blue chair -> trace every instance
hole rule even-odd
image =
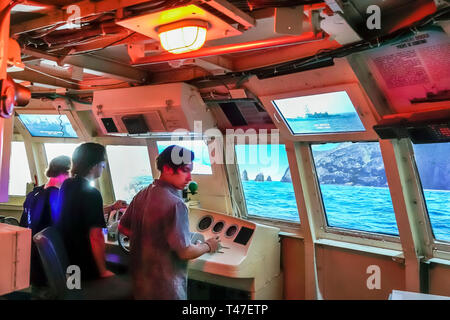
[[[51,292],[56,299],[73,300],[120,300],[132,298],[131,285],[123,276],[117,276],[91,281],[81,282],[81,289],[68,289],[66,283],[66,271],[69,264],[69,260],[64,245],[63,241],[58,231],[55,227],[49,227],[34,235],[33,240],[38,250],[48,281]]]

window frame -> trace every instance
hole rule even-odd
[[[239,135],[234,134],[229,136],[229,138],[233,139],[233,148],[235,165],[239,179],[238,188],[239,186],[239,191],[243,196],[244,202],[240,209],[242,210],[242,218],[272,226],[278,227],[282,230],[288,232],[292,232],[296,233],[300,232],[300,237],[302,233],[302,223],[300,218],[300,214],[297,202],[297,194],[294,188],[294,194],[296,204],[297,212],[300,221],[298,222],[280,219],[265,217],[254,215],[248,213],[247,202],[245,195],[238,163],[236,155],[236,145],[256,145],[260,144],[259,138],[257,134],[244,134],[244,143],[235,143],[237,138],[239,142]],[[269,132],[266,144],[273,144],[284,145],[289,164],[289,168],[291,169],[291,163],[288,150],[287,141],[280,136],[278,143],[272,143],[272,136]],[[293,187],[294,187],[294,183],[292,183]]]
[[[25,195],[14,195],[10,194],[10,191],[8,187],[8,198],[9,196],[8,202],[2,203],[0,203],[0,205],[3,209],[3,206],[12,206],[13,208],[18,206],[22,207],[23,203],[24,202],[26,198],[27,193],[25,190]],[[32,182],[33,178],[33,176],[31,168],[29,162],[28,152],[26,144],[26,142],[23,138],[23,137],[17,134],[13,134],[13,137],[11,141],[11,155],[12,153],[12,142],[22,142],[24,145],[25,151],[27,155],[28,168],[30,175],[31,181],[29,182]],[[11,178],[11,170],[9,173],[9,178]]]
[[[432,247],[432,258],[440,258],[450,260],[450,242],[439,240],[434,237],[434,233],[431,221],[429,215],[428,208],[422,184],[418,166],[417,165],[414,149],[412,141],[408,138],[408,145],[410,149],[411,163],[412,161],[414,173],[416,177],[417,184],[420,191],[419,194],[420,200],[425,216],[424,226],[427,230],[428,237],[427,238]]]
[[[312,150],[312,146],[319,143],[311,143],[309,144],[312,160],[314,167],[314,172],[320,197],[321,209],[323,213],[323,218],[322,225],[325,232],[328,232],[341,235],[354,235],[360,237],[377,240],[396,242],[400,242],[400,235],[397,236],[375,232],[371,232],[362,230],[354,229],[349,229],[341,227],[329,226],[327,222],[328,220],[323,199],[323,195],[320,187],[320,183],[316,168],[316,165]],[[352,141],[352,143],[377,143],[380,149],[381,154],[381,147],[378,141]],[[391,198],[391,191],[388,184],[389,195]],[[395,211],[393,205],[394,217],[395,219]],[[397,221],[395,221],[395,222],[397,226]],[[384,162],[383,165],[384,168]]]
[[[28,182],[33,182],[33,176],[31,170],[30,165],[28,161],[28,154],[25,141],[23,140],[16,140],[16,138],[12,138],[14,139],[11,142],[11,157],[12,155],[12,143],[15,142],[22,142],[25,150],[25,153],[27,156],[28,170],[30,175],[30,179],[32,179]],[[25,190],[25,195],[14,195],[10,194],[10,191],[8,187],[8,193],[9,197],[13,199],[17,199],[17,201],[25,200],[27,194],[27,190]],[[10,170],[9,177],[11,180],[11,172]],[[13,202],[15,205],[15,201],[10,201]],[[10,168],[11,170],[11,166],[10,164]]]
[[[131,144],[133,145],[129,144],[119,143],[119,141],[114,141],[118,143],[113,143],[105,144],[105,150],[106,150],[108,146],[114,146],[139,147],[139,146],[148,148],[147,149],[147,154],[148,152],[150,170],[152,175],[152,179],[155,180],[152,166],[151,162],[151,156],[147,143],[143,144],[144,143]],[[109,192],[110,192],[114,201],[121,200],[125,200],[123,199],[118,199],[115,192],[114,187],[114,182],[112,177],[112,173],[110,163],[107,152],[106,151],[107,161],[107,167],[105,167],[105,172],[107,169],[108,175],[107,179],[105,176],[105,180],[109,181],[110,187],[108,188],[110,188]]]
[[[394,236],[385,234],[334,227],[327,226],[326,214],[321,191],[320,184],[316,170],[315,163],[311,148],[311,144],[318,144],[315,142],[302,142],[299,146],[303,155],[308,157],[308,161],[311,167],[311,179],[306,180],[307,185],[303,186],[303,190],[307,189],[309,190],[306,202],[308,203],[307,207],[307,211],[311,212],[310,216],[313,220],[312,224],[314,227],[315,235],[317,240],[324,239],[332,240],[388,249],[402,251],[402,245],[400,240],[400,236]],[[367,140],[364,141],[358,140],[353,142],[377,142],[379,141]],[[320,143],[334,143],[337,141],[324,141]],[[305,170],[304,166],[298,170]],[[391,196],[391,190],[389,186],[389,192]],[[301,172],[304,176],[306,172]],[[302,162],[302,159],[297,160]]]

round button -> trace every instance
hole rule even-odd
[[[231,226],[227,229],[225,234],[226,234],[227,237],[231,237],[236,233],[237,229],[238,229],[236,225],[233,225]]]
[[[223,229],[225,225],[224,222],[220,221],[218,222],[214,225],[213,230],[214,233],[218,233]]]
[[[213,218],[210,216],[205,216],[199,221],[198,225],[198,229],[201,231],[203,231],[209,228],[211,225],[213,221]]]

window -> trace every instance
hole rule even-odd
[[[398,229],[387,183],[381,151],[377,142],[368,142],[348,143],[331,143],[320,145],[313,145],[312,150],[327,220],[328,226],[333,227],[343,228],[398,236]]]
[[[152,183],[153,179],[151,173],[150,161],[149,158],[147,146],[113,146],[111,145],[106,147],[106,148],[113,186],[115,196],[116,200],[124,200],[129,203],[138,192]]]
[[[11,149],[10,166],[9,189],[9,194],[22,196],[26,195],[26,184],[32,182],[29,169],[28,160],[25,147],[24,142],[12,142]]]
[[[285,220],[293,222],[300,222],[290,172],[285,145],[236,145],[236,156],[245,196],[248,214],[250,215],[279,220]]]
[[[78,138],[78,137],[71,124],[66,114],[59,115],[55,114],[19,114],[19,118],[29,132],[31,136],[36,137],[55,137],[74,138]]]
[[[437,240],[450,241],[450,211],[449,207],[450,199],[450,143],[437,143],[433,144],[423,144],[413,145],[415,158],[423,190],[425,200],[431,225],[434,235]]]
[[[286,122],[290,130],[294,135],[303,134],[336,133],[339,132],[345,132],[366,131],[355,109],[351,100],[346,91],[338,91],[327,93],[319,94],[282,99],[272,101],[275,106]]]
[[[190,150],[194,152],[195,156],[193,163],[193,169],[192,174],[212,174],[211,164],[209,154],[208,148],[206,144],[203,140],[179,140],[174,141],[158,141],[157,144],[158,149],[158,153],[160,153],[167,147],[171,145],[177,145],[185,148]]]
[[[45,153],[46,151],[47,162],[50,163],[50,161],[56,157],[63,155],[65,155],[71,158],[75,149],[80,144],[66,143],[44,143]]]

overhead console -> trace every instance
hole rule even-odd
[[[194,132],[194,121],[201,121],[201,132],[214,126],[213,117],[207,108],[196,88],[185,83],[171,83],[167,84],[133,87],[99,91],[94,92],[92,111],[100,128],[105,135],[135,135],[153,132],[171,132],[175,130],[184,129],[190,132]]]
[[[197,237],[204,239],[219,236],[222,248],[217,253],[204,255],[189,262],[189,278],[227,288],[239,290],[248,293],[248,298],[255,299],[281,299],[282,289],[280,267],[280,257],[279,228],[265,226],[227,215],[202,209],[191,208],[189,213],[190,231],[197,233]]]
[[[450,109],[443,110],[439,110],[422,112],[396,114],[383,117],[383,119],[374,128],[381,139],[389,139],[410,138],[412,142],[416,144],[423,143],[446,142],[450,142]]]

